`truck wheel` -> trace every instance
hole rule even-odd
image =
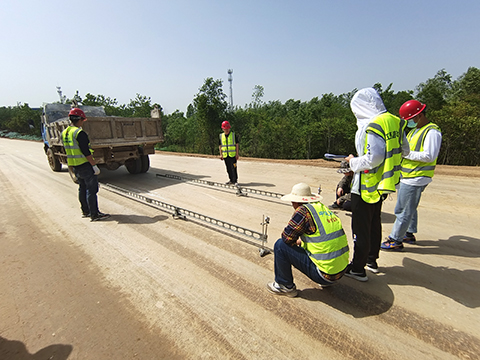
[[[51,168],[54,172],[60,172],[62,168],[62,165],[59,160],[57,156],[55,156],[52,149],[50,148],[48,148],[46,153],[49,164]]]
[[[68,168],[69,174],[71,178],[74,183],[78,184],[78,180],[73,169],[74,168],[69,166]]]
[[[138,158],[134,159],[129,159],[125,162],[125,166],[130,174],[138,174],[141,172],[142,168],[142,163],[141,158]]]
[[[140,160],[141,158],[141,173],[146,173],[149,169],[150,165],[149,156],[147,155],[141,155]]]

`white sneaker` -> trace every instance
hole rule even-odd
[[[376,261],[372,261],[374,262],[367,262],[366,267],[366,269],[373,273],[379,273],[379,270],[378,265]]]
[[[279,295],[284,295],[288,297],[296,297],[298,293],[298,292],[295,285],[290,289],[282,285],[275,282],[271,282],[267,284],[267,287],[268,291],[274,294]]]

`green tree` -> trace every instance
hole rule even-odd
[[[110,116],[120,116],[119,110],[117,106],[118,103],[116,99],[112,99],[103,95],[94,95],[87,93],[82,101],[82,104],[88,106],[104,106],[106,114]]]
[[[416,88],[417,96],[416,94],[416,99],[426,104],[429,110],[439,110],[446,104],[448,99],[452,93],[452,82],[451,75],[446,72],[444,68],[443,70],[438,71],[434,78],[430,79],[423,83],[420,83]]]
[[[255,85],[253,90],[252,99],[252,106],[256,108],[262,105],[263,102],[262,99],[264,95],[264,87],[260,85]]]
[[[199,125],[199,135],[205,145],[205,151],[207,151],[213,155],[218,153],[218,135],[221,128],[221,124],[226,118],[226,114],[228,106],[226,100],[226,94],[224,94],[222,87],[223,84],[221,80],[215,80],[211,77],[206,79],[202,87],[200,88],[193,101],[197,120]]]

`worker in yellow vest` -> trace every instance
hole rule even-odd
[[[237,137],[235,133],[231,131],[231,124],[227,121],[223,121],[221,126],[223,131],[219,136],[219,147],[220,159],[224,161],[226,166],[227,172],[229,177],[229,181],[225,185],[234,185],[238,187],[237,161],[239,158],[239,142]]]
[[[401,166],[401,177],[395,210],[396,219],[389,237],[381,245],[381,250],[400,250],[404,247],[403,243],[416,243],[415,233],[417,232],[418,214],[417,210],[422,193],[426,187],[432,180],[436,164],[442,141],[442,136],[440,128],[435,124],[431,123],[426,116],[426,105],[416,100],[411,100],[404,103],[400,108],[399,113],[401,117],[408,122],[408,127],[412,128],[408,134],[407,138],[410,144],[410,153],[404,157]]]
[[[267,284],[268,291],[274,294],[294,297],[298,294],[292,273],[292,266],[299,270],[323,288],[333,285],[343,276],[349,260],[349,246],[340,219],[324,205],[320,201],[323,197],[311,193],[310,185],[304,183],[300,183],[293,186],[291,193],[282,197],[281,200],[291,202],[295,212],[274,246],[274,259],[275,281]]]
[[[69,118],[72,124],[62,131],[62,139],[67,156],[68,167],[72,167],[79,185],[78,196],[84,218],[90,217],[92,222],[105,219],[111,216],[99,211],[98,206],[97,194],[99,186],[97,177],[100,171],[93,157],[93,151],[90,146],[90,142],[87,133],[82,130],[82,125],[87,119],[84,111],[79,108],[72,108],[69,113]]]
[[[352,189],[352,228],[354,239],[354,253],[353,258],[346,271],[345,275],[360,281],[368,281],[365,267],[373,272],[378,272],[378,260],[382,238],[381,210],[383,201],[388,194],[394,192],[400,178],[400,166],[402,155],[407,155],[410,150],[404,131],[406,125],[405,121],[387,112],[382,99],[376,90],[372,88],[366,88],[358,91],[353,97],[350,104],[352,110],[357,120],[358,129],[356,133],[355,142],[358,158],[351,154],[345,159],[354,173]]]

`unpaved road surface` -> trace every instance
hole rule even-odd
[[[480,359],[480,202],[478,168],[454,172],[442,167],[424,193],[419,209],[420,222],[417,245],[406,245],[403,252],[382,252],[379,262],[382,272],[370,275],[366,284],[344,277],[336,287],[322,290],[302,274],[295,272],[295,282],[301,291],[295,299],[274,296],[266,291],[265,284],[273,279],[273,255],[259,256],[258,246],[241,241],[241,237],[195,220],[175,220],[169,213],[108,191],[105,186],[99,192],[100,209],[113,215],[107,221],[93,223],[81,217],[75,186],[65,169],[60,174],[50,171],[40,143],[1,138],[0,146],[0,359],[346,359]],[[250,194],[246,197],[236,196],[233,190],[155,176],[165,174],[216,182],[227,182],[224,164],[217,158],[182,156],[161,153],[151,156],[151,169],[147,174],[129,175],[123,167],[113,172],[103,171],[99,180],[149,197],[260,232],[263,215],[270,217],[267,246],[272,247],[293,212],[292,207],[276,199]],[[333,202],[335,186],[341,177],[334,169],[310,163],[300,164],[239,159],[239,183],[245,187],[285,194],[297,182],[307,182],[314,190],[321,184],[325,204]],[[385,237],[393,226],[395,195],[384,203],[382,218]],[[340,215],[351,246],[350,215],[341,211]]]

